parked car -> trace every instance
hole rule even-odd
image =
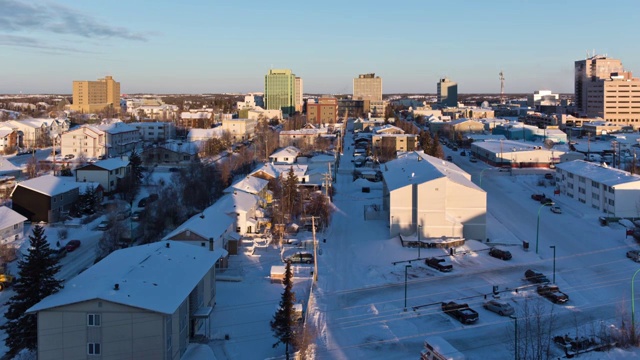
[[[640,250],[631,250],[626,253],[626,256],[636,262],[640,262]]]
[[[477,162],[477,159],[476,158],[472,156],[471,158],[470,156],[470,162],[475,163]]]
[[[543,286],[538,286],[537,291],[540,295],[557,304],[561,304],[566,303],[569,299],[568,295],[564,293],[559,290],[558,286],[554,285],[541,285]]]
[[[552,173],[545,173],[544,178],[546,179],[550,179],[551,181],[554,177]]]
[[[536,201],[540,201],[545,198],[547,197],[543,194],[532,194],[531,196],[531,200],[532,199]]]
[[[463,149],[460,153],[461,156],[466,156],[466,153]]]
[[[302,253],[296,253],[290,256],[285,259],[285,262],[297,263],[301,263],[310,264],[314,262],[314,258],[312,254],[308,253],[304,253],[300,252]]]
[[[64,156],[64,159],[72,159],[76,156],[72,154],[68,154]]]
[[[508,260],[512,259],[512,255],[509,251],[500,249],[495,247],[492,247],[489,251],[489,255],[496,258],[504,260]]]
[[[81,244],[80,240],[74,239],[75,240],[70,240],[65,247],[67,252],[71,252],[78,248]]]
[[[438,270],[442,272],[451,272],[453,268],[453,266],[447,262],[444,258],[440,258],[433,257],[425,259],[425,264],[428,266]]]
[[[484,303],[483,307],[488,310],[498,314],[501,316],[509,316],[515,313],[514,308],[508,303],[504,301],[497,300],[493,299],[495,300],[490,300]]]
[[[557,214],[561,214],[562,213],[562,209],[558,206],[551,206],[550,211]]]
[[[452,162],[453,160],[452,156],[447,156],[446,159],[446,161]]]
[[[529,281],[529,282],[541,284],[542,283],[549,283],[549,279],[543,274],[530,269],[529,269],[525,271],[525,279]]]
[[[103,221],[98,225],[97,229],[102,231],[107,230],[110,228],[110,223],[107,221]]]
[[[442,311],[456,319],[460,322],[464,324],[470,324],[475,322],[478,320],[479,316],[477,312],[469,307],[468,304],[459,304],[455,302],[450,302],[446,303],[444,301],[441,305]]]

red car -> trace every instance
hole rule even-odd
[[[67,243],[66,248],[67,252],[71,252],[78,248],[81,244],[80,240],[71,240]]]

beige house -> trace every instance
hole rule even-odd
[[[0,206],[0,244],[7,244],[22,239],[24,235],[24,223],[27,219],[27,218],[13,210],[5,206]]]
[[[384,180],[383,191],[383,210],[389,212],[390,236],[419,234],[421,239],[448,238],[486,239],[486,192],[471,181],[471,176],[452,163],[427,155],[422,152],[410,152],[401,155],[395,160],[385,163],[381,168]]]
[[[71,156],[78,157],[81,155],[87,158],[97,158],[106,155],[106,134],[95,126],[83,125],[81,127],[63,134],[60,139],[60,148],[62,156]]]
[[[253,119],[248,119],[223,119],[222,123],[222,127],[223,131],[228,131],[231,135],[235,141],[241,141],[249,139],[253,137],[255,132],[257,121]]]
[[[116,191],[120,180],[130,175],[129,161],[126,156],[122,158],[112,158],[100,161],[77,168],[75,172],[77,182],[94,182],[99,183],[102,187],[104,192],[108,193],[112,193]]]
[[[64,288],[30,308],[27,312],[38,314],[38,359],[81,359],[92,358],[120,360],[124,359],[177,360],[184,354],[189,343],[209,338],[211,314],[216,301],[216,281],[215,263],[222,257],[226,256],[226,251],[192,246],[174,242],[163,241],[156,243],[137,246],[116,251],[77,276],[67,281]]]

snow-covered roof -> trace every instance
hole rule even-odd
[[[299,149],[293,146],[288,146],[284,148],[276,151],[269,156],[270,158],[289,157],[296,157],[299,155],[300,151]]]
[[[0,138],[3,138],[9,135],[15,131],[9,128],[4,128],[0,127]]]
[[[21,171],[21,168],[20,168],[16,166],[8,160],[3,157],[0,157],[0,173],[4,172],[13,171]]]
[[[128,160],[124,160],[120,158],[110,158],[104,160],[98,161],[92,164],[86,166],[92,166],[90,165],[96,166],[109,171],[114,170],[121,168],[126,167],[130,164]],[[77,170],[83,170],[83,168],[81,168]]]
[[[73,178],[58,177],[51,175],[45,175],[18,183],[16,187],[19,186],[44,194],[49,196],[53,196],[67,192],[73,189],[79,188],[79,184],[75,182]]]
[[[199,149],[197,144],[193,142],[179,142],[171,141],[173,142],[168,142],[164,144],[158,146],[177,153],[185,153],[189,154],[194,155],[198,153]]]
[[[27,220],[27,218],[11,209],[5,206],[0,206],[0,229],[4,229],[6,228]]]
[[[197,112],[182,112],[181,114],[181,118],[184,119],[207,119],[211,118],[212,114],[212,112],[199,111]]]
[[[387,162],[381,168],[385,182],[390,191],[412,184],[419,184],[440,178],[446,177],[453,181],[462,185],[482,191],[484,191],[472,182],[469,175],[453,163],[424,154],[421,150],[400,154],[397,159]]]
[[[278,164],[266,163],[261,167],[252,172],[250,175],[254,174],[261,171],[275,178],[277,178],[282,175],[285,176],[289,171],[292,167],[296,177],[304,177],[306,174],[308,169],[308,165],[294,164]]]
[[[225,193],[229,193],[237,190],[245,192],[252,194],[257,194],[267,187],[269,181],[251,176],[247,176],[224,190]]]
[[[199,138],[197,139],[205,138],[209,138],[220,137],[223,133],[224,131],[222,127],[215,127],[217,128],[203,129],[195,129],[195,128],[190,130],[187,136],[188,140],[189,139]]]
[[[80,194],[82,194],[86,193],[89,188],[97,189],[97,188],[102,185],[98,182],[77,182],[78,185],[79,183],[79,190]]]
[[[211,268],[215,266],[216,261],[227,254],[222,248],[211,252],[206,248],[175,242],[162,241],[156,243],[131,247],[115,251],[99,262],[65,283],[65,287],[58,292],[44,299],[29,309],[28,312],[34,312],[91,300],[102,300],[165,314],[173,314]],[[118,291],[114,288],[118,283]]]
[[[318,129],[310,129],[288,130],[284,130],[280,132],[280,135],[293,136],[316,136],[322,134],[326,134],[327,132],[327,128],[322,128]]]
[[[392,132],[398,132],[402,134],[406,133],[405,132],[404,130],[400,128],[393,125],[388,124],[384,124],[386,125],[378,126],[373,128],[373,132],[378,134]]]
[[[113,123],[104,125],[98,125],[95,127],[101,130],[110,134],[116,134],[126,132],[130,132],[135,131],[137,134],[138,130],[138,129],[134,127],[124,123],[120,122],[115,122],[117,123]]]
[[[504,140],[502,141],[494,139],[487,139],[482,142],[475,142],[471,145],[494,153],[509,152],[511,153],[516,152],[537,151],[548,152],[554,151],[554,156],[559,156],[565,152],[555,149],[549,150],[545,148],[543,143],[536,143],[513,140]]]
[[[634,182],[640,182],[640,176],[618,169],[612,168],[595,163],[588,162],[581,160],[572,161],[561,163],[556,165],[557,168],[586,178],[608,186],[612,186]]]

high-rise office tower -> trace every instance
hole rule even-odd
[[[457,83],[452,81],[446,77],[439,80],[437,84],[437,101],[441,106],[450,107],[457,107],[458,103],[458,96]]]
[[[94,81],[73,81],[73,91],[72,95],[73,103],[70,109],[85,113],[90,113],[103,110],[111,105],[114,109],[120,109],[120,83],[113,80],[112,76],[106,76],[105,78]]]
[[[296,109],[296,85],[298,82],[295,75],[290,69],[271,69],[267,75],[265,75],[265,85],[264,98],[265,108],[269,110],[282,110],[283,114],[292,115]],[[302,83],[301,78],[299,82],[300,101],[301,103]]]
[[[593,82],[599,79],[608,79],[611,73],[622,73],[624,70],[621,61],[617,59],[610,58],[606,56],[599,55],[595,55],[586,59],[575,61],[575,102],[578,113],[585,116],[587,112],[587,87]]]
[[[354,78],[353,83],[353,100],[359,100],[382,101],[382,79],[378,76],[377,78],[374,73],[370,73],[368,74],[360,74],[358,78]]]
[[[295,102],[294,106],[296,112],[302,112],[303,104],[303,81],[300,77],[296,77],[295,80]]]

